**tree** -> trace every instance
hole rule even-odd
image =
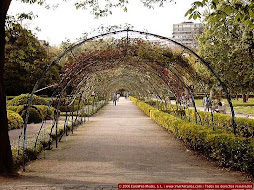
[[[6,108],[6,96],[4,86],[4,79],[5,63],[4,59],[5,55],[5,25],[6,15],[10,5],[11,0],[1,0],[0,3],[0,173],[8,173],[12,172],[12,159],[10,143],[8,133],[8,126]],[[84,0],[79,3],[75,3],[77,8],[84,8],[88,7],[92,8],[93,13],[97,16],[104,16],[112,13],[111,11],[113,7],[122,7],[126,11],[128,9],[124,6],[129,2],[126,0],[120,0],[113,4],[111,0],[105,0],[104,7],[101,8],[98,3],[98,1],[92,0]],[[153,3],[158,3],[162,6],[164,2],[170,1],[174,0],[141,0],[145,6],[152,6]],[[41,4],[45,3],[45,0],[22,0],[22,2],[27,3],[32,3],[30,4],[36,3]]]
[[[41,75],[46,65],[48,65],[53,57],[51,49],[54,49],[40,43],[36,37],[28,30],[24,28],[16,21],[14,17],[8,16],[6,24],[6,35],[5,58],[5,68],[6,76],[5,74],[6,94],[9,95],[18,95],[24,93],[28,93],[32,91],[34,85],[38,79]],[[60,79],[59,75],[60,67],[57,65],[50,70],[55,72],[49,72],[47,76],[42,82],[42,86],[46,86],[55,82]],[[29,78],[29,84],[27,81]]]
[[[212,0],[210,1],[204,0],[193,3],[193,7],[187,13],[192,18],[197,18],[200,13],[197,8],[207,6],[209,9],[204,10],[204,21],[206,25],[202,35],[199,38],[200,45],[199,46],[200,55],[207,60],[211,62],[212,66],[225,81],[231,92],[236,93],[243,93],[243,95],[254,90],[254,84],[253,80],[254,72],[253,66],[254,56],[254,40],[253,36],[254,30],[254,26],[253,22],[254,18],[253,8],[254,2],[250,1],[235,0],[225,1]]]

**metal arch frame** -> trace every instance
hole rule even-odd
[[[80,72],[81,74],[83,70],[93,65],[95,63],[91,63],[91,64],[85,66],[85,68],[80,70],[80,71],[77,75],[76,73],[76,77]],[[80,62],[78,63],[82,63],[84,62]],[[160,77],[162,77],[161,75]],[[163,80],[165,80],[164,78]],[[158,72],[158,71],[157,70],[157,72]],[[175,72],[175,74],[176,74],[176,73]]]
[[[166,79],[162,79],[162,77],[157,74],[159,73],[154,72],[154,75],[157,75],[158,79],[161,79],[163,83],[167,84],[169,82],[164,80]],[[158,98],[162,100],[161,96],[159,96],[159,94],[155,88],[153,89],[157,92],[154,94],[158,94],[156,96],[160,97]],[[150,85],[152,86],[153,85],[149,80]],[[148,77],[148,75],[144,75],[144,77]],[[132,65],[127,65],[132,67],[134,66]],[[106,71],[102,69],[101,71]],[[98,72],[98,70],[94,71],[97,72]],[[143,65],[139,65],[137,66],[141,66]],[[147,70],[147,68],[144,69]],[[127,71],[129,70],[127,69],[126,69]],[[169,86],[168,86],[169,88],[171,87]],[[142,76],[141,79],[143,78]]]
[[[178,78],[185,87],[187,90],[188,88],[189,93],[192,94],[190,90],[189,91],[189,87],[177,73],[172,70],[170,66],[165,66],[165,64],[162,64],[157,62],[157,64],[164,68],[166,68]],[[80,64],[82,65],[88,60],[89,60],[90,57],[89,57],[84,60],[77,62],[79,63],[74,65],[78,65],[76,67],[67,74],[67,76],[71,74],[73,72],[77,70],[80,66]],[[83,71],[84,70],[94,65],[96,65],[96,62],[91,62],[93,63],[90,63],[86,65],[80,70],[79,69],[79,73],[75,76],[78,76],[80,72],[81,74]],[[69,85],[74,80],[69,80],[66,86],[65,87]],[[165,80],[161,74],[160,76],[157,74],[155,74],[164,80],[165,82]],[[156,69],[155,73],[160,71],[162,69]],[[195,109],[196,112],[196,108],[194,100],[193,102]],[[61,82],[65,80],[68,77],[65,77]],[[150,65],[150,67],[155,67],[153,66],[155,65]],[[64,90],[60,93],[60,97],[61,95]],[[153,69],[154,70],[156,68],[153,68]],[[122,50],[125,51],[125,49]],[[179,91],[179,90],[180,89],[176,90]],[[194,98],[192,98],[193,101]],[[104,50],[103,52],[105,52]],[[115,57],[114,55],[113,57]],[[193,95],[191,96],[193,97]],[[85,77],[85,74],[84,75]]]
[[[87,78],[85,78],[82,80],[81,81],[77,86],[76,88],[78,89],[75,89],[76,92],[72,93],[74,92],[70,93],[73,94],[77,93],[80,89],[77,87],[82,85],[83,82],[87,81]],[[93,74],[103,71],[105,71],[105,69],[100,71],[97,70],[92,73]],[[160,80],[161,78],[161,77],[157,75]],[[166,81],[161,80],[164,82]],[[89,72],[88,75],[90,74]],[[132,67],[133,67],[133,66],[132,65]],[[126,70],[127,70],[127,69],[126,68]],[[145,75],[144,74],[144,76],[145,76]],[[136,75],[136,77],[137,77],[137,76]],[[83,78],[83,77],[82,76],[82,78]],[[150,83],[151,85],[151,82]],[[75,95],[74,94],[74,96],[75,96]],[[80,84],[81,84],[81,85],[80,85]],[[73,91],[74,91],[74,90],[73,90]]]
[[[71,83],[71,82],[70,80],[69,83],[64,87],[69,86],[67,85]],[[86,68],[89,66],[90,66],[92,65],[87,65]],[[84,77],[86,74],[83,74]],[[81,73],[82,73],[82,72],[81,71]],[[77,75],[76,74],[76,76],[77,76]],[[160,76],[159,75],[159,77],[160,77]],[[82,76],[82,78],[83,78],[83,77]]]
[[[172,73],[174,73],[172,74],[178,78],[178,79],[184,86],[188,91],[191,96],[192,101],[195,111],[195,120],[197,124],[197,116],[198,114],[197,109],[195,105],[194,95],[193,94],[191,89],[178,74],[169,66],[168,65],[157,62],[156,62],[157,64],[163,68],[169,69],[168,70]],[[93,65],[95,63],[93,63],[86,65],[85,68],[87,68]],[[82,69],[78,72],[80,73],[85,69]],[[82,61],[78,62],[83,64],[84,62]]]
[[[167,85],[167,87],[171,88],[169,87],[172,87],[168,85],[168,82],[170,82],[162,78],[162,76],[161,76],[157,73],[154,71],[153,70],[153,74],[156,75],[158,79],[163,80],[161,81]],[[154,93],[158,95],[155,95],[159,97],[158,98],[162,100],[161,96],[159,94],[155,88],[154,89],[156,93]],[[142,66],[142,67],[146,69],[144,70],[149,70],[145,67],[143,66],[150,66],[146,64],[142,65],[142,64],[140,65],[139,63],[138,67]],[[148,81],[152,87],[153,83],[149,81],[151,80],[149,80],[150,76],[148,79]],[[135,66],[131,65],[127,65],[130,67],[130,66],[135,68],[133,69],[136,69]],[[133,78],[135,78],[139,77],[137,73],[136,75],[137,76]],[[149,76],[145,74],[144,77],[148,77]],[[97,71],[99,70],[95,71],[95,72],[99,72]],[[167,89],[169,88],[165,88],[165,89],[169,90]],[[125,70],[128,71],[128,69]],[[175,97],[177,96],[175,95],[174,95]],[[101,70],[104,71],[106,70]],[[150,69],[149,71],[151,72]],[[124,76],[126,75],[121,75]],[[142,76],[141,79],[143,78]],[[114,78],[113,76],[112,78]],[[174,92],[173,94],[175,94]],[[108,78],[107,79],[108,81]],[[172,91],[171,92],[172,94]]]
[[[174,88],[170,88],[172,87],[167,83],[170,82],[162,78],[159,74],[154,71],[152,71],[154,70],[148,66],[150,65],[146,64],[141,64],[137,65],[127,65],[130,67],[134,67],[132,68],[137,69],[137,67],[141,67],[145,69],[143,70],[145,70],[151,74],[155,76],[151,78],[154,78],[154,77],[159,79],[160,81],[161,79],[161,82],[165,83],[169,89],[172,89],[170,90],[171,92],[171,93],[175,94],[174,89]],[[138,76],[138,74],[140,74],[144,76],[144,77],[148,77],[148,81],[150,79],[149,75],[150,77],[150,75],[145,74],[141,72],[142,73],[139,73],[135,75]],[[149,69],[144,66],[147,66],[151,69],[152,69],[153,70],[149,70]],[[150,84],[152,85],[151,81]],[[125,70],[128,71],[128,69]],[[173,80],[172,82],[174,82]]]
[[[103,34],[97,35],[93,37],[83,40],[82,41],[77,43],[70,47],[61,54],[49,65],[47,66],[41,76],[41,77],[36,83],[28,99],[27,106],[26,115],[24,123],[24,133],[23,131],[24,139],[24,153],[26,149],[26,131],[29,114],[29,108],[31,107],[34,93],[35,93],[42,81],[46,73],[50,70],[52,66],[58,63],[65,55],[86,42],[101,38],[107,36],[113,35],[126,32],[130,32],[142,35],[151,36],[164,40],[171,42],[187,50],[188,51],[198,59],[214,76],[221,86],[225,94],[231,110],[231,122],[234,130],[234,134],[236,134],[236,121],[232,102],[230,94],[226,85],[220,78],[218,74],[211,68],[210,63],[202,58],[192,50],[184,45],[169,38],[155,34],[134,30],[132,30],[128,28],[128,29],[111,32],[110,32]]]
[[[84,69],[89,67],[90,66],[94,64],[95,63],[91,63],[87,65],[86,66],[86,67],[80,70],[79,73],[81,73]],[[83,64],[85,62],[83,61],[78,62]],[[77,68],[73,69],[73,71],[77,70],[75,69]],[[65,77],[62,81],[66,79]],[[69,81],[69,85],[70,83],[72,81]],[[67,73],[70,74],[71,74],[71,72]],[[89,58],[88,57],[88,59],[89,59]],[[87,60],[87,59],[86,58],[86,60]],[[78,66],[79,68],[79,65]]]
[[[151,72],[158,77],[158,78],[162,80],[162,82],[166,83],[170,89],[172,87],[168,85],[168,82],[170,82],[165,79],[161,77],[163,76],[161,76],[157,73],[154,71]],[[150,66],[148,64],[140,65],[136,65],[136,67],[133,65],[128,65],[128,66],[136,68],[137,67],[143,66],[143,69],[144,67],[145,69],[146,70],[150,72],[152,71],[150,70],[149,70],[146,68],[144,66],[144,65],[146,66]],[[94,73],[101,72],[97,70],[92,73]],[[102,69],[101,71],[110,70],[108,69]],[[81,78],[83,78],[82,76]],[[173,90],[172,88],[171,90]]]
[[[98,84],[97,88],[100,88],[102,86],[103,89],[106,86],[110,86],[111,83],[116,81],[118,82],[122,81],[124,82],[128,82],[130,83],[131,81],[131,84],[136,85],[138,88],[144,90],[142,91],[147,91],[147,90],[143,88],[141,84],[145,81],[141,81],[141,79],[137,77],[125,75],[121,78],[117,78],[113,77],[111,78],[103,84],[102,83],[100,87]],[[151,84],[150,87],[153,87],[150,89],[156,92],[156,88],[154,88]],[[133,79],[139,80],[138,81],[138,83],[133,81]],[[152,83],[148,80],[145,82],[148,82],[150,84]],[[159,93],[155,93],[158,94],[159,96]],[[107,87],[106,88],[107,90]]]
[[[75,89],[76,92],[74,94],[78,92],[80,89],[81,88],[83,87],[80,85],[79,86],[78,84],[77,89]],[[88,78],[84,78],[80,83],[87,82]],[[140,80],[140,77],[136,76],[137,77],[132,76],[133,80],[135,78],[139,80]],[[114,78],[115,77],[111,77],[110,80]],[[148,81],[150,84],[151,86],[151,83],[152,82]],[[98,73],[99,73],[99,71],[95,71]],[[105,84],[104,82],[104,86],[108,83]],[[96,90],[96,86],[95,89],[92,90]],[[146,89],[141,88],[144,90]],[[96,73],[91,73],[94,74]],[[140,83],[142,82],[141,80]],[[99,84],[98,87],[99,89]],[[108,78],[107,79],[108,81]]]

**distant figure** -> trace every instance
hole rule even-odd
[[[181,100],[183,106],[186,106],[186,101],[184,93],[182,93]]]
[[[209,110],[211,107],[211,101],[209,97],[204,97],[202,101],[204,109],[204,111],[209,111]]]
[[[220,102],[222,101],[219,99],[218,99],[217,103],[214,107],[214,111],[218,113],[224,113],[225,115],[226,111],[226,107],[224,102]]]
[[[117,94],[117,101],[119,101],[120,95],[121,94]]]
[[[114,92],[113,97],[113,105],[116,106],[117,96]]]

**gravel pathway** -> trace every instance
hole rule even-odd
[[[27,136],[31,136],[37,133],[39,130],[42,124],[42,123],[32,123],[27,125],[27,132],[26,130]],[[18,140],[19,138],[19,134],[20,136],[22,132],[23,134],[23,128],[21,129],[14,129],[9,131],[9,135],[10,141],[12,144],[13,142]],[[52,124],[52,120],[47,120],[46,123],[46,127],[51,126]]]
[[[0,189],[94,189],[96,186],[99,189],[113,189],[119,183],[238,183],[249,182],[247,176],[238,172],[230,171],[218,167],[201,156],[187,149],[180,140],[174,138],[172,134],[167,133],[164,129],[156,124],[133,104],[130,100],[125,100],[122,97],[115,107],[111,103],[106,106],[93,117],[91,117],[89,122],[78,128],[73,135],[67,137],[67,142],[60,143],[58,149],[54,149],[46,152],[46,159],[42,158],[32,162],[30,162],[26,173],[20,172],[20,176],[15,178],[0,178]]]

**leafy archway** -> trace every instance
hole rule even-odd
[[[195,111],[195,123],[199,122],[198,117],[199,117],[195,103],[194,92],[193,85],[198,85],[203,89],[203,84],[193,66],[186,57],[192,56],[209,70],[218,81],[222,88],[228,101],[231,111],[232,118],[231,120],[234,133],[236,133],[236,124],[233,106],[231,100],[230,95],[226,86],[216,73],[210,66],[210,64],[199,56],[191,49],[169,38],[146,32],[139,31],[129,29],[113,31],[82,40],[72,45],[68,48],[56,59],[49,65],[45,69],[41,77],[36,83],[28,101],[28,107],[25,120],[23,134],[24,139],[23,141],[24,151],[26,146],[26,131],[29,114],[29,107],[31,107],[34,93],[46,88],[38,89],[46,73],[50,71],[51,67],[62,61],[65,65],[64,72],[60,81],[57,84],[49,86],[55,88],[49,107],[53,106],[58,110],[64,99],[69,99],[67,105],[70,106],[78,99],[78,109],[83,101],[88,101],[92,97],[96,96],[106,100],[110,99],[113,92],[119,89],[125,89],[129,91],[134,95],[152,98],[158,98],[162,100],[170,100],[170,95],[176,99],[176,103],[181,102],[183,95],[187,96]],[[57,119],[51,128],[57,127]],[[58,112],[55,112],[55,118],[58,117]]]

